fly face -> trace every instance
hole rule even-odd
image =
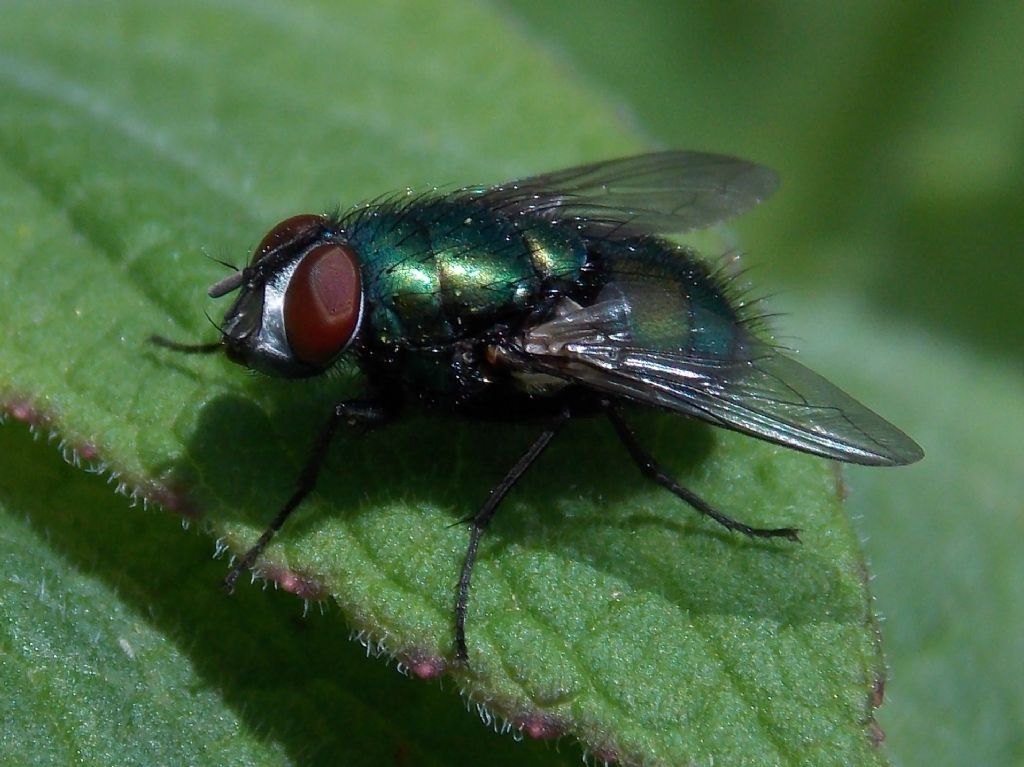
[[[221,330],[226,355],[233,361],[257,371],[288,377],[307,377],[322,373],[352,342],[360,328],[364,302],[359,264],[352,247],[336,240],[325,216],[304,214],[282,221],[264,237],[246,268],[213,286],[208,293],[212,297],[219,297],[240,287],[241,292],[226,314]]]

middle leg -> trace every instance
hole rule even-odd
[[[493,489],[484,505],[471,517],[467,519],[471,526],[470,537],[459,581],[455,611],[456,656],[458,661],[464,663],[468,661],[468,653],[465,635],[465,627],[468,605],[470,583],[480,541],[484,532],[494,515],[501,501],[543,452],[560,429],[571,418],[571,413],[566,409],[541,434],[508,472],[501,482]]]

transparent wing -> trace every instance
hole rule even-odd
[[[626,228],[633,233],[681,233],[706,227],[744,212],[762,201],[778,187],[777,175],[766,167],[725,155],[688,151],[665,151],[580,166],[511,182],[473,193],[474,198],[492,207],[515,213],[540,215],[556,220],[575,219],[591,233]]]
[[[761,341],[748,336],[729,360],[693,356],[680,351],[645,348],[633,342],[628,331],[628,305],[619,298],[560,312],[555,318],[528,331],[522,347],[532,369],[574,380],[598,391],[681,412],[702,420],[802,451],[842,461],[870,465],[899,465],[912,463],[923,457],[922,449],[903,432],[817,374]]]

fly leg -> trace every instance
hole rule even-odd
[[[223,586],[228,593],[232,592],[237,580],[244,571],[251,569],[275,535],[281,528],[290,515],[314,488],[332,439],[340,425],[345,421],[353,426],[373,427],[381,424],[389,418],[390,410],[376,402],[360,401],[349,401],[337,404],[319,434],[299,477],[295,491],[254,544],[234,565],[224,579]]]
[[[471,579],[481,537],[503,499],[547,447],[557,433],[571,417],[571,413],[566,409],[541,434],[513,466],[499,484],[493,488],[486,502],[475,514],[463,520],[470,523],[470,538],[459,580],[455,613],[456,656],[458,661],[464,663],[468,662],[465,628]]]
[[[604,409],[618,436],[643,476],[654,481],[671,492],[701,513],[711,518],[726,528],[753,537],[782,537],[799,543],[799,531],[794,528],[762,528],[752,527],[737,521],[717,510],[696,494],[679,484],[668,475],[662,467],[640,444],[633,429],[625,422],[614,403],[605,402]]]

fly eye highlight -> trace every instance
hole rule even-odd
[[[350,343],[359,327],[362,310],[361,276],[358,262],[352,250],[346,246],[332,243],[318,246],[305,255],[296,267],[286,289],[284,301],[284,322],[288,343],[294,356],[303,363],[323,368]]]
[[[275,226],[265,235],[253,253],[252,261],[253,265],[272,252],[286,245],[304,243],[312,240],[321,232],[327,220],[325,216],[312,214],[301,214],[286,219]]]

